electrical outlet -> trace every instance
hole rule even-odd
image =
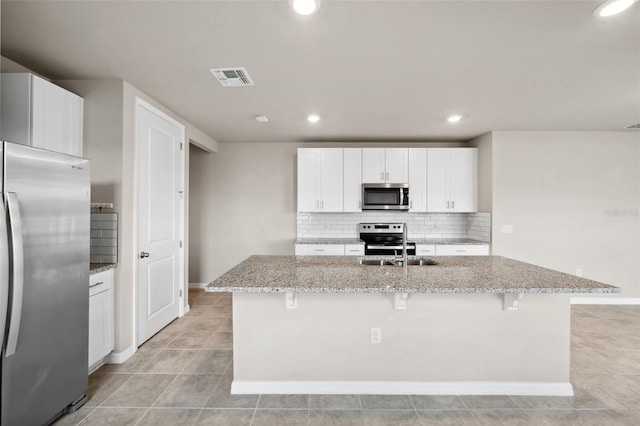
[[[582,269],[580,268],[576,268],[576,270],[575,275],[579,277],[582,277]]]
[[[509,234],[513,233],[513,225],[501,225],[501,233],[505,234]]]
[[[371,328],[371,343],[374,344],[380,344],[382,340],[381,328]]]

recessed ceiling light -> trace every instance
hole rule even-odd
[[[462,115],[454,114],[456,115],[452,115],[447,118],[447,121],[451,123],[456,123],[458,122],[462,119]]]
[[[255,118],[256,121],[260,123],[265,123],[269,122],[269,118],[265,115],[257,115]]]
[[[320,5],[320,0],[289,0],[292,7],[298,14],[305,15],[309,15],[317,11]]]
[[[316,114],[310,114],[309,116],[308,114],[307,120],[311,123],[316,123],[320,120],[320,116]]]
[[[593,12],[594,16],[601,17],[608,17],[622,12],[632,6],[632,5],[639,0],[607,0],[598,6]]]

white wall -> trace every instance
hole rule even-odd
[[[636,132],[509,132],[493,132],[493,253],[573,274],[580,268],[584,277],[621,287],[623,292],[616,297],[640,298],[640,251],[638,210],[640,203],[640,134]],[[505,224],[513,225],[513,234],[501,234],[500,227]]]
[[[295,173],[296,143],[220,143],[218,153],[207,153],[191,147],[190,166],[190,190],[191,194],[190,225],[190,278],[192,283],[209,282],[252,254],[293,254],[293,242],[296,236]]]

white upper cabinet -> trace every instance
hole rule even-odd
[[[362,179],[364,183],[408,183],[408,148],[362,148]]]
[[[344,148],[344,212],[360,212],[362,207],[362,148]]]
[[[409,188],[410,212],[427,212],[427,148],[409,148],[408,156],[409,160],[408,178]]]
[[[83,99],[76,95],[37,76],[26,73],[2,74],[1,92],[2,106],[1,138],[4,140],[77,156],[82,156],[83,125]]]
[[[427,212],[477,212],[477,148],[428,148],[427,153]]]
[[[298,212],[343,212],[343,148],[299,148],[298,153]]]

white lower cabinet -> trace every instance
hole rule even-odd
[[[344,245],[344,255],[347,256],[364,256],[365,252],[364,251],[364,244],[348,244]]]
[[[343,244],[295,244],[295,255],[298,256],[343,256],[345,253]]]
[[[114,270],[109,270],[90,275],[89,316],[89,349],[88,364],[90,369],[97,364],[100,364],[104,357],[111,353],[114,347],[114,301],[113,297],[114,277]]]
[[[416,244],[416,255],[419,256],[432,256],[436,255],[436,252],[435,245],[431,244],[424,245],[420,244]]]
[[[485,256],[489,255],[489,245],[487,244],[482,245],[478,244],[449,244],[445,245],[436,245],[436,255],[441,256]]]

